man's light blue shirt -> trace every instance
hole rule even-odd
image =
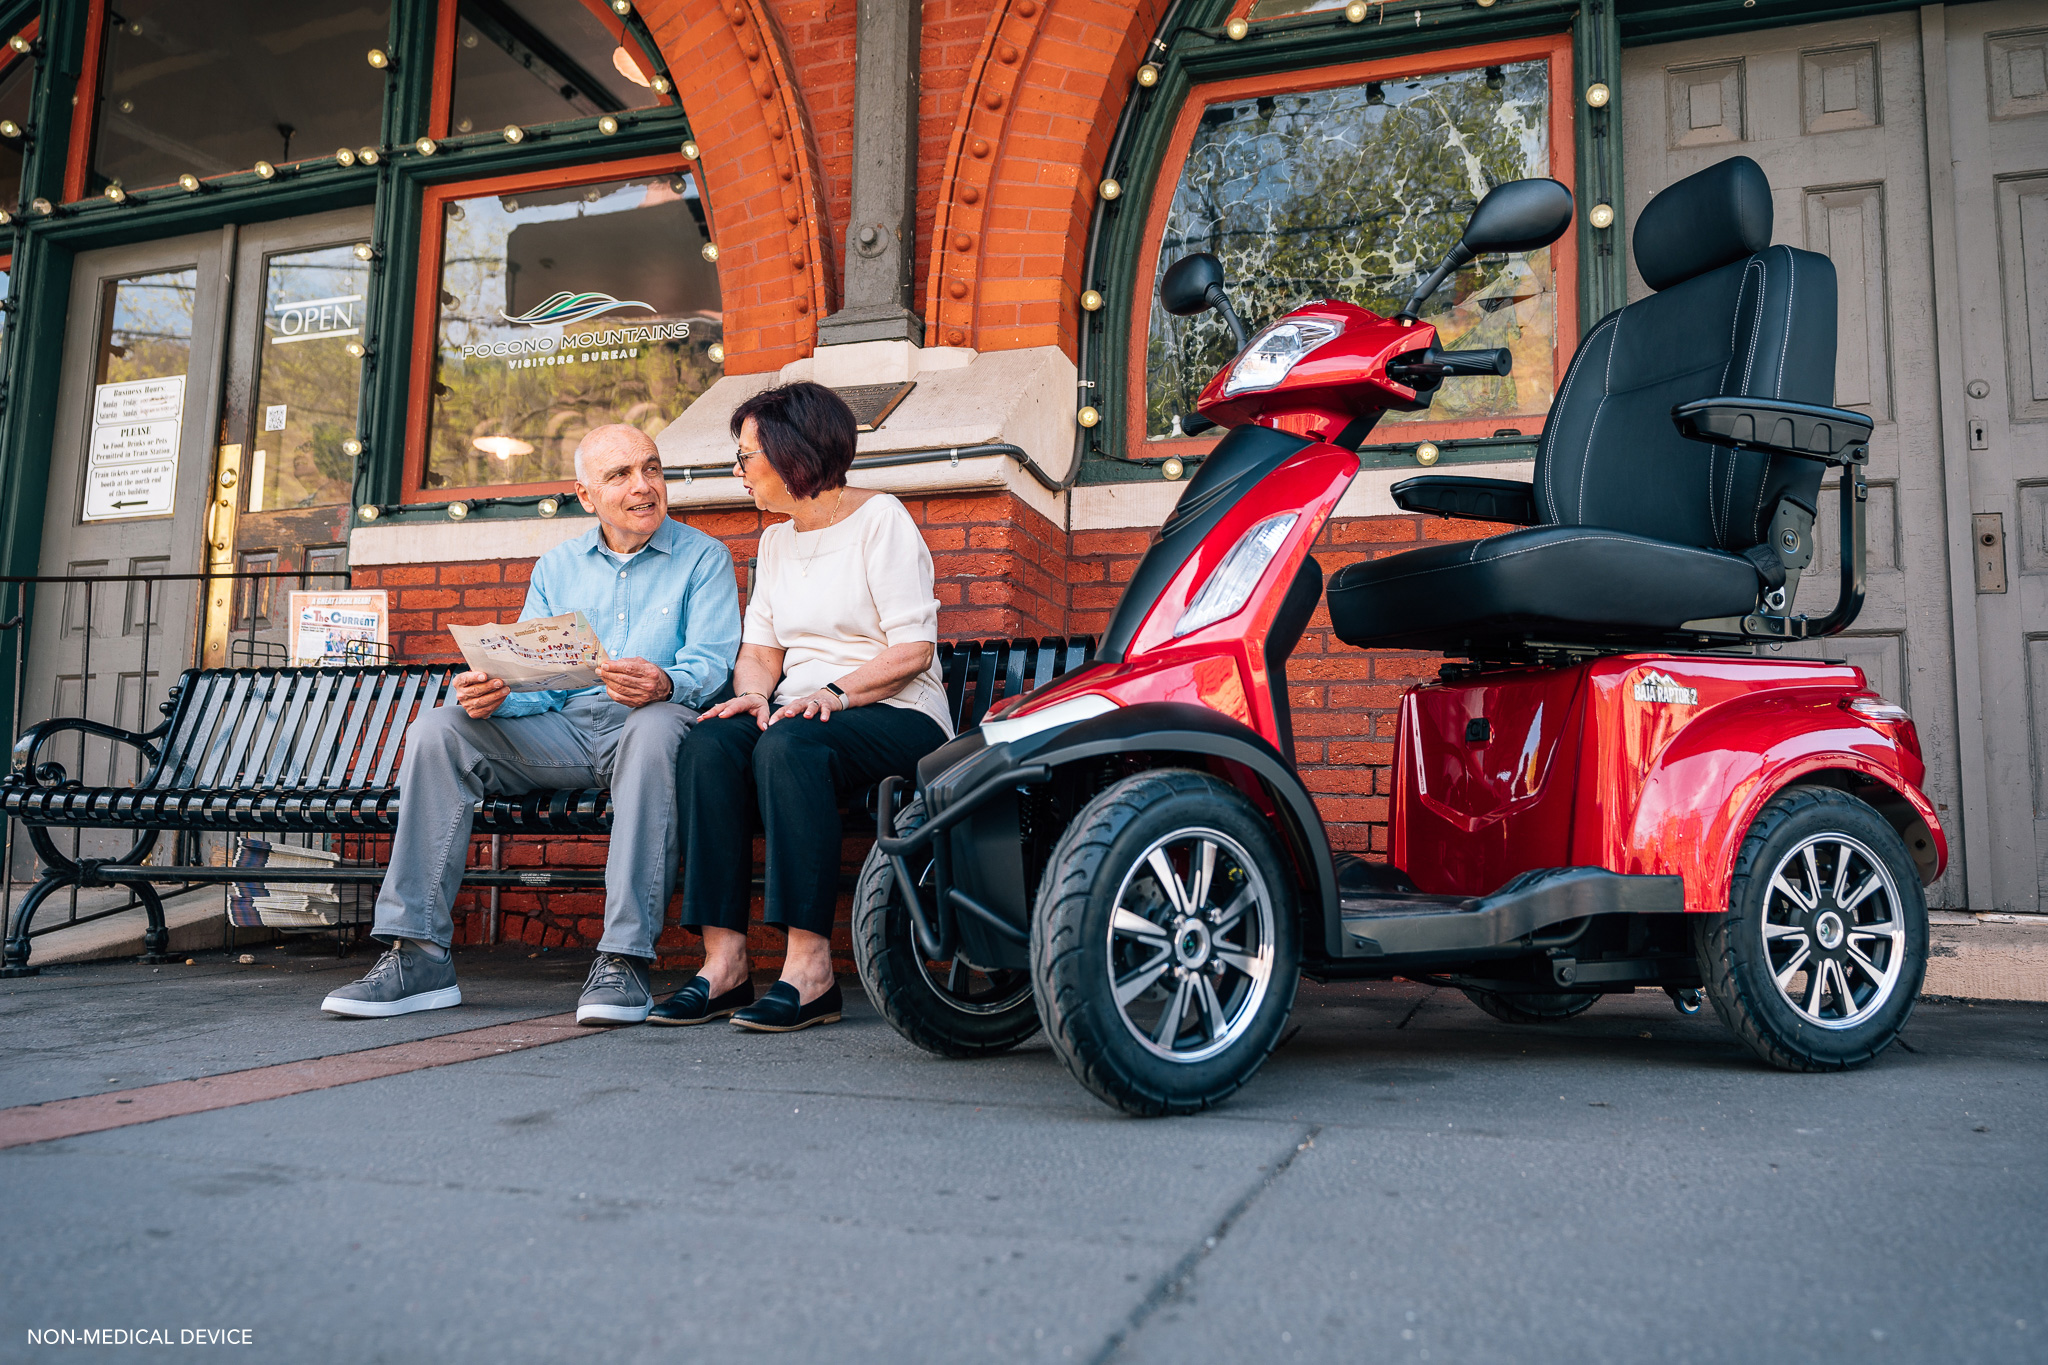
[[[734,562],[721,542],[673,520],[665,519],[644,548],[631,557],[618,555],[605,545],[601,526],[542,555],[535,566],[520,620],[543,618],[581,610],[613,659],[643,658],[662,668],[673,681],[672,702],[699,709],[728,681],[742,638]],[[578,691],[514,693],[493,714],[504,718],[564,709],[572,698],[604,698],[603,685]]]

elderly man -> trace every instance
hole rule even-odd
[[[459,890],[476,801],[488,793],[519,794],[542,788],[611,787],[614,824],[607,857],[604,932],[577,1008],[578,1023],[639,1023],[650,1013],[650,966],[678,867],[675,753],[701,708],[726,687],[742,636],[736,584],[730,553],[714,539],[669,519],[662,466],[653,441],[636,427],[610,424],[590,432],[575,452],[576,493],[599,523],[590,532],[548,551],[535,565],[521,620],[582,611],[615,661],[598,668],[601,684],[581,691],[512,694],[504,681],[472,670],[454,678],[454,703],[423,714],[410,731],[399,781],[402,800],[388,869],[376,903],[374,935],[391,945],[365,977],[326,996],[321,1009],[340,1016],[383,1017],[460,1004],[450,950],[453,900]]]

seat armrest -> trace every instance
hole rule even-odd
[[[1834,466],[1867,464],[1872,418],[1849,410],[1779,400],[1742,397],[1711,397],[1676,405],[1672,410],[1673,421],[1684,436],[1713,444],[1808,459]]]
[[[1531,484],[1517,481],[1441,475],[1423,475],[1396,482],[1389,491],[1396,505],[1406,511],[1427,513],[1448,517],[1530,526],[1538,521]]]

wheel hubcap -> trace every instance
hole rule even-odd
[[[1249,1030],[1270,984],[1275,926],[1273,897],[1248,852],[1233,839],[1215,830],[1198,828],[1177,831],[1151,844],[1126,873],[1118,890],[1109,931],[1108,971],[1112,996],[1128,1031],[1149,1052],[1171,1061],[1191,1064],[1222,1053]]]
[[[1768,882],[1762,931],[1768,965],[1780,996],[1803,1019],[1822,1028],[1845,1029],[1864,1023],[1891,998],[1904,964],[1906,928],[1897,887],[1888,866],[1860,841],[1842,834],[1822,834],[1801,842],[1782,859]]]

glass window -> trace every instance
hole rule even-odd
[[[1167,212],[1152,289],[1145,384],[1147,440],[1174,439],[1205,383],[1235,353],[1226,326],[1214,311],[1186,319],[1168,315],[1157,303],[1158,274],[1182,255],[1209,250],[1223,261],[1235,306],[1254,330],[1307,301],[1333,297],[1391,316],[1456,241],[1476,200],[1498,182],[1550,174],[1548,63],[1535,61],[1236,100],[1204,108]],[[1515,356],[1513,377],[1443,385],[1429,411],[1386,414],[1380,424],[1536,417],[1548,411],[1554,385],[1558,318],[1551,248],[1527,254],[1481,258],[1438,289],[1423,312],[1448,348],[1509,347]]]
[[[256,418],[248,476],[247,511],[256,512],[342,504],[351,501],[355,460],[342,447],[355,433],[362,362],[346,348],[361,336],[369,269],[348,245],[270,256],[266,270],[264,329],[254,410]]]
[[[695,179],[679,172],[596,183],[453,199],[442,206],[437,346],[423,484],[426,490],[572,480],[574,449],[586,429],[623,421],[657,434],[717,377],[704,351],[719,335],[721,318],[717,273],[700,251],[707,238]]]
[[[95,384],[109,384],[151,379],[183,377],[189,372],[197,280],[196,269],[185,269],[105,282],[102,310],[102,335]]]
[[[656,71],[642,48],[601,0],[460,0],[449,130],[457,134],[516,125],[527,126],[672,103],[651,87]]]
[[[0,119],[13,124],[17,130],[25,130],[31,122],[33,85],[35,62],[24,57],[15,57],[0,69]],[[18,131],[12,138],[0,132],[0,198],[10,205],[19,200],[26,146],[23,133]],[[13,56],[11,49],[0,48],[0,52]]]
[[[170,183],[186,172],[203,177],[248,170],[258,159],[280,164],[379,142],[386,73],[367,64],[366,53],[388,45],[389,0],[125,0],[108,10],[90,193],[114,180],[131,189]]]

